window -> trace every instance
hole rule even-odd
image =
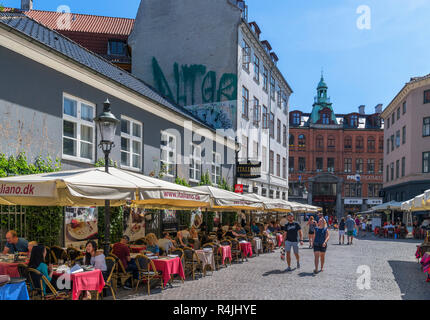
[[[277,154],[276,159],[276,173],[278,174],[275,174],[279,177],[281,177],[281,163],[280,156],[281,155]]]
[[[272,75],[271,77],[270,82],[271,89],[270,87],[270,95],[272,100],[275,101],[275,88],[276,82],[275,84],[275,79]]]
[[[424,104],[429,103],[430,103],[430,90],[426,90],[425,92],[424,90]]]
[[[334,150],[335,148],[335,138],[333,136],[329,136],[328,139],[328,150]]]
[[[295,164],[294,157],[289,157],[289,172],[292,173],[294,172],[295,168]]]
[[[289,136],[289,145],[290,147],[294,147],[295,141],[295,136],[291,134]]]
[[[394,151],[395,145],[395,137],[393,134],[391,137],[391,151]]]
[[[344,161],[344,172],[347,173],[352,173],[352,159],[350,158],[345,158]]]
[[[278,118],[277,120],[277,142],[280,143],[281,143],[281,122]]]
[[[368,152],[375,152],[375,139],[373,137],[369,137],[367,142],[367,146]]]
[[[335,159],[333,158],[328,158],[327,161],[327,171],[330,172],[334,173],[335,169]]]
[[[109,40],[108,45],[108,54],[110,55],[127,56],[127,44],[125,41],[119,40]]]
[[[396,112],[397,114],[397,120],[400,120],[400,107],[399,107]]]
[[[400,146],[400,131],[399,129],[396,133],[396,148],[399,148]]]
[[[190,147],[190,155],[189,174],[190,180],[192,180],[197,181],[201,179],[201,148],[195,144],[191,144]]]
[[[286,125],[283,125],[283,147],[286,147],[287,145],[287,129]]]
[[[249,157],[248,150],[248,137],[244,135],[242,137],[242,149],[241,147],[242,158],[248,160],[248,155]]]
[[[402,170],[401,176],[404,177],[405,175],[405,171],[406,159],[404,156],[402,159],[402,167],[401,172]]]
[[[254,80],[258,82],[259,82],[260,78],[260,60],[255,54],[254,57]]]
[[[402,144],[405,144],[406,142],[406,127],[405,125],[402,129]]]
[[[66,158],[86,162],[93,162],[95,157],[94,147],[95,143],[95,125],[93,120],[95,115],[95,105],[89,103],[67,95],[63,95],[63,158],[68,159]]]
[[[386,122],[387,124],[387,129],[391,128],[390,127],[390,118],[388,117]]]
[[[176,156],[177,152],[176,147],[176,137],[166,132],[161,132],[161,144],[160,148],[161,156],[160,158],[161,166],[165,170],[163,170],[167,175],[174,176],[176,172]],[[160,171],[162,171],[161,169],[160,167]]]
[[[378,162],[378,172],[379,174],[383,174],[383,170],[384,166],[383,163],[383,159],[379,159]]]
[[[299,134],[298,140],[298,144],[299,148],[305,148],[306,146],[306,139],[305,135],[301,134],[300,136]]]
[[[242,46],[243,59],[243,63],[242,65],[245,70],[249,72],[249,65],[251,61],[251,49],[247,42],[244,40],[243,39]]]
[[[387,139],[387,145],[386,143],[387,147],[387,154],[389,154],[390,150],[390,139]]]
[[[263,129],[268,129],[269,127],[269,116],[267,107],[263,105],[262,113],[263,121]]]
[[[257,160],[258,158],[259,160],[259,143],[256,141],[254,141],[253,144],[253,158]]]
[[[425,137],[430,136],[430,117],[428,117],[423,119],[423,136]]]
[[[393,126],[395,122],[395,113],[393,112],[391,119],[391,122]]]
[[[277,93],[277,104],[278,108],[281,108],[282,106],[282,90],[279,86],[278,88]]]
[[[263,172],[267,172],[267,148],[263,146],[262,147],[262,168]]]
[[[430,171],[430,152],[424,152],[423,155],[423,173],[429,173]]]
[[[275,152],[271,151],[269,153],[269,173],[273,175],[274,173],[274,153]]]
[[[379,152],[383,153],[384,149],[384,138],[382,135],[379,139]]]
[[[142,123],[122,116],[121,119],[121,166],[128,168],[136,169],[140,170],[142,166]]]
[[[345,136],[344,148],[347,150],[351,150],[352,148],[352,138],[348,136],[346,138]]]
[[[364,141],[363,137],[357,137],[356,140],[356,149],[357,153],[359,151],[363,151],[364,147]]]
[[[261,113],[259,102],[259,100],[255,97],[254,96],[254,101],[253,118],[253,122],[255,126],[258,126],[261,119],[260,117]]]
[[[402,110],[403,108],[402,113],[405,114],[407,109],[407,105],[406,102],[403,102]]]
[[[375,159],[368,159],[367,162],[367,170],[368,174],[374,174],[375,172]]]
[[[242,117],[246,119],[250,119],[248,118],[249,116],[249,92],[247,88],[243,87],[242,94]]]
[[[316,158],[316,172],[322,172],[323,170],[323,158]]]
[[[353,183],[347,183],[349,184],[345,184],[345,197],[361,197],[362,191],[362,186],[361,184]]]
[[[213,184],[218,185],[221,183],[221,155],[218,153],[213,152],[212,162],[211,169],[211,180]]]
[[[264,65],[263,68],[263,90],[268,91],[268,70]]]
[[[386,182],[389,182],[389,173],[390,173],[389,169],[389,165],[387,165],[386,168]]]
[[[351,127],[358,127],[358,117],[357,115],[353,115],[352,117],[351,115],[350,122]]]
[[[293,113],[293,124],[296,125],[300,125],[301,123],[301,117],[299,113]]]
[[[273,113],[271,111],[270,116],[270,129],[269,127],[270,131],[270,137],[274,138],[274,129],[275,117]]]
[[[300,157],[299,160],[299,172],[305,172],[306,170],[306,159],[302,157]]]
[[[356,161],[356,173],[361,173],[359,174],[363,173],[363,159],[359,158],[357,158]]]
[[[391,181],[395,180],[394,179],[394,163],[392,163],[390,164],[391,174]]]
[[[326,112],[323,112],[322,115],[322,124],[326,124],[326,125],[330,124],[330,114]]]
[[[396,163],[396,179],[398,179],[400,175],[400,160],[397,160]]]
[[[369,183],[368,186],[368,197],[379,197],[379,193],[382,188],[381,184],[375,184]]]
[[[283,158],[282,161],[282,178],[285,179],[287,178],[287,173],[286,164],[287,166],[286,158]]]
[[[324,140],[323,136],[319,135],[318,137],[317,135],[316,141],[316,145],[317,149],[322,150],[324,149]]]

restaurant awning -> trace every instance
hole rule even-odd
[[[306,204],[299,203],[297,202],[293,202],[287,201],[287,203],[291,205],[292,209],[293,212],[300,213],[316,213],[322,210],[321,209],[321,208],[314,206]]]
[[[428,190],[421,194],[419,195],[414,198],[404,202],[401,205],[402,210],[407,211],[414,211],[412,212],[421,211],[430,211],[430,190]]]
[[[391,201],[390,202],[384,203],[380,205],[375,206],[371,208],[372,211],[376,211],[393,210],[402,210],[401,207],[402,203],[401,202]]]
[[[210,186],[200,186],[191,188],[199,191],[204,192],[209,194],[212,200],[211,209],[219,211],[220,210],[229,211],[227,210],[236,211],[240,210],[253,211],[264,210],[264,207],[262,201],[244,195],[240,195],[236,193],[229,191],[217,188]]]
[[[253,198],[262,202],[266,211],[281,212],[291,212],[292,210],[292,206],[287,202],[281,199],[273,199],[265,197],[260,195],[254,194],[245,194],[245,196]]]

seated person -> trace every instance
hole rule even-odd
[[[31,268],[35,269],[42,273],[51,283],[55,288],[56,286],[56,281],[53,281],[52,278],[53,273],[53,269],[51,264],[48,266],[45,262],[46,252],[47,254],[46,249],[44,245],[37,245],[32,248],[32,251],[29,262],[28,267]],[[43,283],[43,291],[46,296],[46,285],[47,284]]]
[[[151,233],[147,235],[146,238],[148,244],[146,250],[153,253],[155,255],[159,256],[160,254],[160,250],[158,244],[158,240],[155,234],[153,233]]]
[[[222,228],[218,228],[216,234],[217,234],[217,238],[219,241],[223,238],[225,233]]]
[[[223,225],[222,228],[222,229],[224,233],[228,231],[229,230],[229,226],[227,223]]]
[[[257,226],[255,222],[252,222],[251,229],[251,231],[255,234],[259,234],[260,232],[260,228]]]
[[[97,252],[97,244],[95,241],[91,240],[87,242],[86,247],[86,252],[83,261],[84,265],[89,265],[94,266],[95,270],[96,269],[102,270],[103,276],[107,278],[107,268],[105,259],[105,255],[101,252]]]
[[[134,260],[131,259],[130,255],[130,251],[128,245],[129,241],[129,237],[126,235],[124,235],[119,242],[114,244],[112,249],[112,253],[117,256],[123,265],[126,272],[133,272],[133,279],[138,279],[138,270]],[[124,289],[128,290],[132,289],[131,279],[129,278],[124,285]]]
[[[28,252],[28,242],[26,239],[18,237],[16,231],[12,230],[11,230],[6,233],[6,238],[7,242],[3,251],[3,254],[13,254],[17,252]]]
[[[268,226],[268,231],[269,229],[270,233],[274,233],[275,232],[274,223],[272,222],[270,222]]]
[[[207,223],[203,221],[200,226],[200,231],[203,232],[203,233],[208,231],[208,229],[206,224]]]
[[[183,230],[179,231],[182,235],[183,240],[184,239],[186,239],[190,238],[190,234],[188,226],[187,228],[186,226]]]
[[[228,231],[225,233],[225,237],[235,238],[243,236],[244,235],[242,235],[238,233],[233,230],[233,227],[230,226]]]
[[[184,238],[183,237],[181,232],[177,232],[175,239],[175,241],[178,247],[181,248],[188,247],[188,239]]]
[[[158,240],[158,246],[163,249],[165,253],[169,253],[171,249],[175,247],[175,241],[171,239],[169,234],[168,232],[164,232],[163,234],[163,238]]]

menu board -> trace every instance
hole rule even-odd
[[[98,235],[98,225],[97,227],[98,216],[97,207],[65,207],[65,243],[66,247],[73,247],[78,248],[85,245],[89,240],[96,240]]]
[[[127,235],[130,239],[130,241],[135,241],[145,237],[145,210],[140,208],[124,207],[124,216],[128,217],[126,224],[126,229],[123,235]]]

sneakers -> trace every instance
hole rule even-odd
[[[125,285],[122,287],[126,290],[132,290],[132,288],[127,285]]]
[[[297,262],[297,269],[300,269],[300,262]]]
[[[289,267],[284,271],[287,272],[291,272],[292,271],[291,267]]]

